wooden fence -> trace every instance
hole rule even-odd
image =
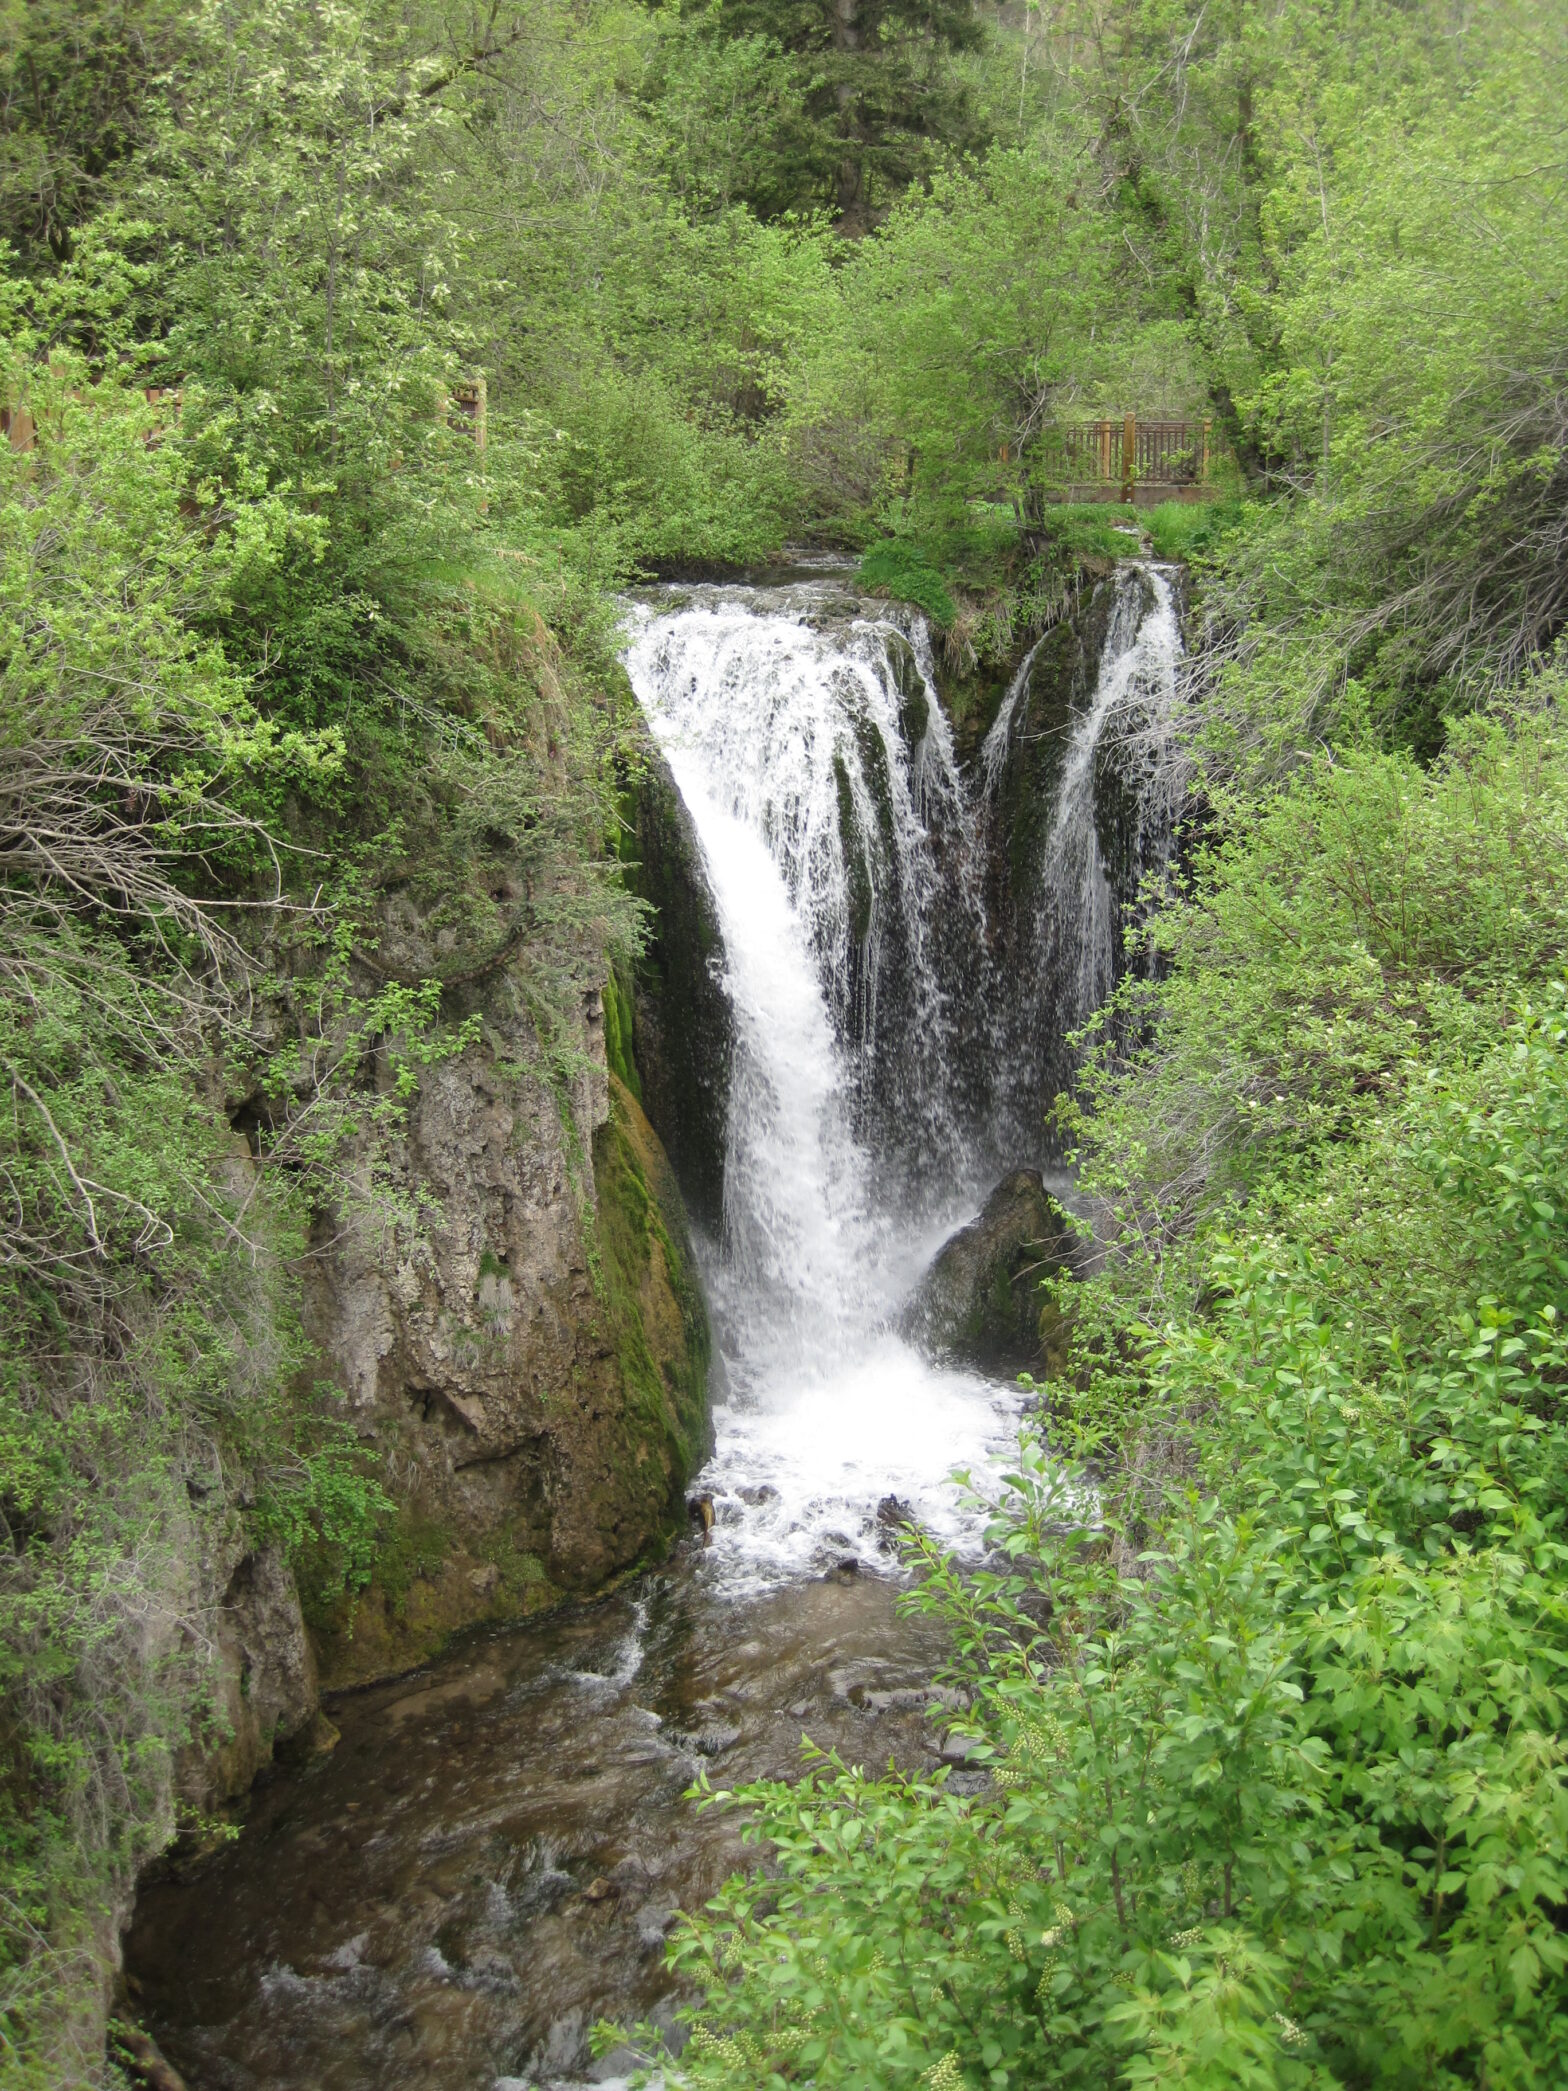
[[[1142,419],[1130,415],[1061,426],[1045,441],[1044,460],[1048,476],[1081,498],[1131,502],[1142,488],[1202,499],[1211,482],[1211,421]]]

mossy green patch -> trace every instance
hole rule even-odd
[[[687,1232],[683,1204],[670,1165],[630,1088],[612,1072],[610,1116],[594,1138],[598,1241],[601,1253],[608,1332],[624,1381],[628,1418],[639,1426],[629,1432],[626,1451],[634,1460],[655,1451],[667,1466],[672,1505],[707,1449],[708,1435],[707,1378],[712,1346],[706,1311]]]
[[[633,1052],[633,1004],[630,986],[616,966],[612,965],[606,979],[603,992],[604,1027],[607,1066],[641,1104],[642,1090]]]
[[[920,547],[903,539],[885,539],[873,544],[863,556],[858,573],[859,585],[920,608],[943,630],[953,623],[958,610],[946,583]]]

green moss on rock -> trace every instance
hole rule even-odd
[[[674,1526],[682,1516],[685,1484],[706,1453],[709,1441],[707,1386],[712,1341],[677,1182],[663,1150],[633,1093],[612,1073],[610,1115],[594,1139],[594,1168],[608,1333],[623,1377],[628,1422],[637,1419],[642,1441],[628,1449],[636,1461],[651,1456],[666,1477],[669,1522]]]
[[[851,939],[854,944],[863,944],[870,932],[874,893],[865,842],[857,815],[848,769],[841,753],[835,752],[833,762],[841,843],[846,867]]]

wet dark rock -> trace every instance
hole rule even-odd
[[[1115,582],[1107,580],[1096,585],[1074,613],[1053,626],[1038,645],[1010,720],[1004,762],[997,785],[991,901],[993,917],[1013,936],[1027,929],[1035,905],[1072,722],[1091,705],[1116,598]]]
[[[899,700],[899,731],[907,749],[912,755],[926,736],[930,721],[930,702],[913,645],[900,634],[893,634],[887,640],[887,654]]]
[[[652,908],[649,942],[636,971],[632,1041],[645,1110],[670,1157],[690,1212],[700,1225],[715,1235],[722,1227],[726,1123],[734,1040],[733,1016],[723,982],[726,949],[697,834],[666,762],[649,740],[643,750],[644,767],[635,799],[629,883]]]
[[[1077,1243],[1064,1212],[1046,1192],[1036,1171],[1020,1170],[1008,1175],[990,1196],[980,1216],[949,1239],[933,1262],[901,1319],[905,1334],[933,1359],[966,1363],[985,1371],[1008,1372],[1024,1370],[1037,1360],[1040,1349],[1038,1282],[1045,1274],[1073,1267]]]
[[[870,935],[875,895],[875,885],[866,841],[858,816],[848,767],[842,755],[835,754],[833,761],[841,842],[848,879],[849,905],[849,927],[853,959]]]
[[[959,1797],[972,1798],[987,1792],[993,1784],[991,1772],[982,1768],[971,1769],[954,1769],[949,1774],[945,1786],[949,1793]]]
[[[895,1531],[909,1525],[914,1521],[909,1505],[892,1493],[880,1500],[877,1509],[877,1521],[880,1527]]]
[[[635,1921],[640,1944],[646,1953],[662,1949],[666,1934],[678,1915],[677,1905],[669,1901],[655,1901],[647,1904],[637,1912]]]
[[[924,1711],[932,1702],[932,1689],[926,1685],[882,1690],[866,1690],[858,1701],[866,1711],[875,1714]]]
[[[671,1730],[669,1740],[678,1748],[688,1753],[710,1758],[717,1757],[735,1746],[741,1740],[742,1730],[738,1725],[716,1722],[694,1730]]]

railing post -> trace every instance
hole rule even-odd
[[[1133,502],[1136,459],[1136,416],[1130,413],[1124,416],[1122,438],[1122,501],[1129,505]]]
[[[1097,431],[1099,447],[1099,476],[1102,484],[1110,483],[1111,477],[1111,423],[1107,420],[1101,420],[1097,425]]]
[[[1205,418],[1202,429],[1201,481],[1206,484],[1209,478],[1210,458],[1210,441],[1211,419]]]

